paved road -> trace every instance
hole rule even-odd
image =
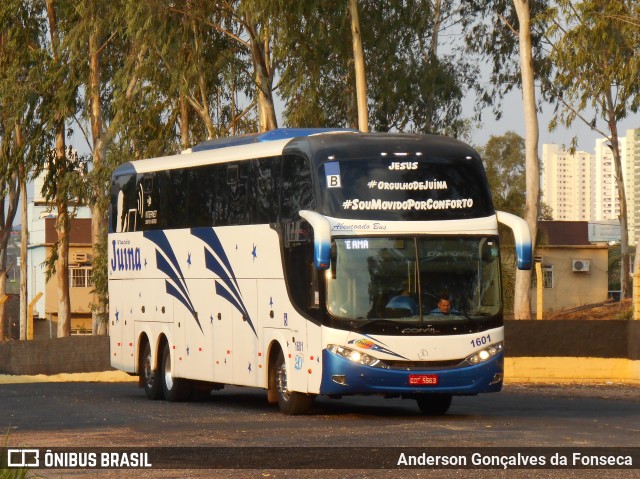
[[[310,416],[285,417],[266,402],[266,393],[255,389],[230,387],[214,393],[205,401],[193,403],[170,403],[146,400],[143,392],[132,383],[38,383],[30,384],[0,385],[0,429],[10,431],[9,445],[29,447],[171,447],[175,446],[208,447],[334,447],[336,463],[345,459],[344,450],[348,447],[448,448],[452,451],[464,448],[509,447],[515,452],[532,447],[640,447],[640,387],[624,386],[589,387],[507,386],[501,394],[456,398],[447,416],[435,418],[421,416],[414,401],[381,398],[317,399]],[[158,471],[135,472],[127,471],[64,471],[49,476],[50,471],[39,471],[45,477],[104,477],[388,477],[390,471],[370,470],[352,470],[294,471],[270,469],[266,470]],[[478,477],[478,472],[487,477],[581,477],[593,477],[595,470],[494,470],[476,471],[452,469],[429,470],[425,468],[399,471],[402,477]],[[598,477],[640,477],[640,470],[608,470],[597,471]]]

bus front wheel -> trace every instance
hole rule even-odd
[[[280,351],[274,366],[275,387],[277,394],[279,407],[282,413],[289,415],[299,415],[307,413],[312,404],[314,397],[303,393],[288,390],[287,373],[286,365],[283,354]]]
[[[162,383],[162,387],[165,399],[170,402],[180,402],[187,401],[190,397],[192,390],[191,384],[188,380],[180,378],[174,378],[172,373],[171,354],[170,348],[167,342],[163,350],[162,363],[162,371],[161,375]]]
[[[442,415],[446,414],[452,403],[452,395],[448,394],[430,394],[423,397],[416,398],[417,403],[419,408],[423,414],[433,416]]]

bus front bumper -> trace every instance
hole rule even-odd
[[[502,352],[487,361],[477,365],[471,365],[449,369],[436,370],[432,369],[388,369],[366,366],[337,355],[325,349],[323,353],[323,371],[320,389],[320,394],[327,395],[360,395],[364,394],[407,395],[431,393],[459,395],[470,395],[488,392],[497,392],[501,390],[504,371],[504,356]],[[426,375],[437,377],[437,384],[427,385],[413,385],[409,383],[409,375]]]

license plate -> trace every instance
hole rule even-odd
[[[432,374],[428,375],[422,374],[410,374],[409,377],[409,385],[438,385],[439,380],[438,375]]]

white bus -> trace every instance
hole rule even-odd
[[[500,391],[503,379],[503,314],[497,222],[508,224],[515,233],[519,269],[531,268],[531,241],[525,221],[512,215],[494,211],[484,170],[477,152],[462,142],[441,136],[402,134],[366,134],[345,130],[283,129],[262,133],[205,142],[180,155],[124,163],[112,176],[109,246],[109,314],[112,366],[138,376],[148,398],[181,401],[229,384],[263,388],[284,414],[305,414],[316,396],[375,395],[414,399],[424,414],[445,414],[454,396]]]

